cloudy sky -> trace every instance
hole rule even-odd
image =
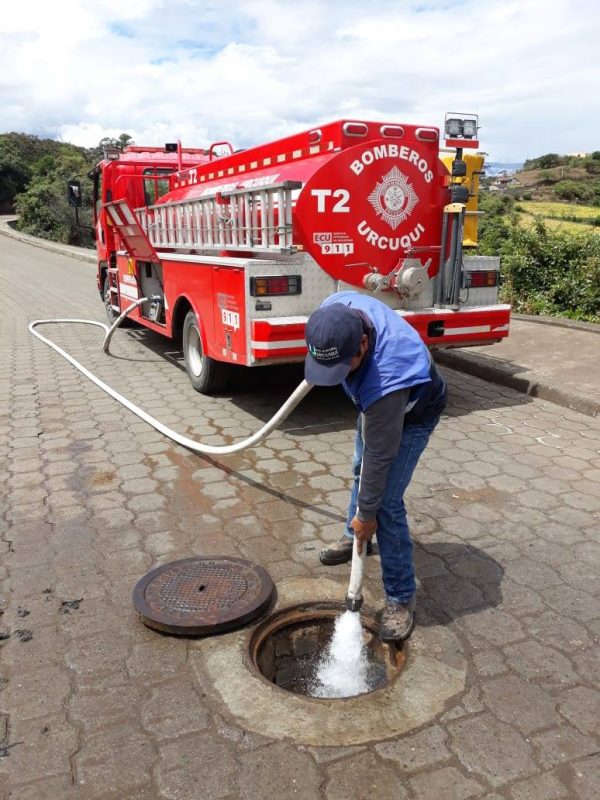
[[[0,8],[0,131],[21,131],[91,147],[103,137],[129,132],[138,144],[160,144],[180,138],[185,145],[198,146],[224,139],[245,147],[341,117],[441,125],[447,110],[479,113],[481,145],[495,161],[518,161],[550,151],[565,153],[600,149],[600,4],[595,0],[273,0],[13,0]]]

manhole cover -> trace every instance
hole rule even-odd
[[[133,592],[133,603],[143,623],[154,629],[165,632],[188,635],[200,635],[214,633],[240,626],[257,616],[270,604],[275,589],[272,579],[265,569],[249,561],[232,557],[195,557],[168,563],[150,572],[139,581]]]

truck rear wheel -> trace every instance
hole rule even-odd
[[[198,321],[195,313],[190,310],[186,315],[183,325],[183,350],[186,369],[193,388],[200,393],[209,394],[223,390],[226,386],[229,374],[229,365],[211,358],[206,355],[203,350]]]

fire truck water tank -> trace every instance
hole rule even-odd
[[[301,188],[295,189],[291,219],[294,246],[309,253],[324,271],[333,278],[358,287],[364,287],[366,277],[376,266],[378,274],[387,275],[407,257],[429,263],[429,277],[438,269],[442,217],[440,210],[447,201],[446,171],[439,158],[438,140],[421,140],[407,133],[402,139],[366,139],[360,144],[307,157],[286,157],[277,166],[270,157],[268,167],[252,162],[244,172],[228,177],[229,170],[220,170],[221,178],[203,168],[200,180],[195,174],[193,180],[184,172],[173,190],[160,199],[155,209],[186,204],[217,196],[220,223],[228,223],[228,197],[241,191],[267,191],[291,183]],[[263,224],[260,212],[254,217],[248,212],[235,221],[239,229],[249,228],[258,231]],[[276,209],[269,225],[279,226],[282,222]]]

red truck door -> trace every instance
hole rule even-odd
[[[215,267],[213,278],[214,300],[214,341],[215,347],[221,358],[225,357],[233,362],[246,363],[246,339],[245,290],[245,271],[239,268],[231,267]]]

